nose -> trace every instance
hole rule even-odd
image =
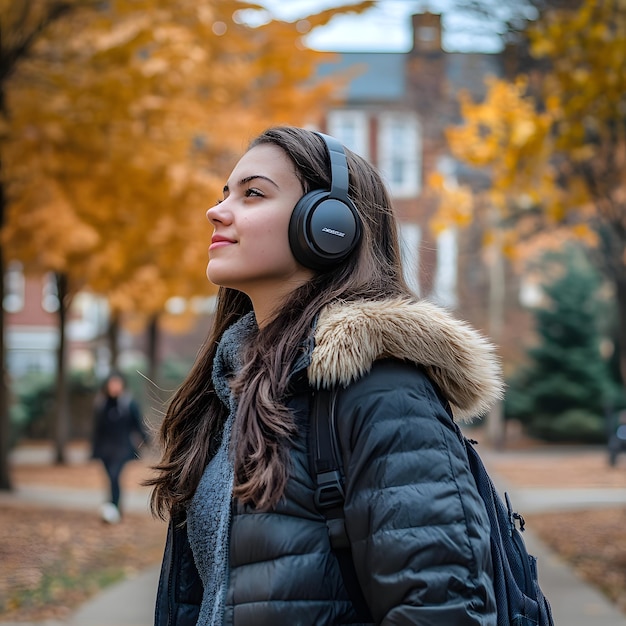
[[[206,211],[206,218],[212,225],[218,222],[223,224],[230,222],[230,213],[225,205],[225,200],[217,203]]]

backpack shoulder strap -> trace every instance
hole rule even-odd
[[[326,518],[329,535],[333,549],[349,548],[349,543],[345,529],[343,510],[345,497],[343,468],[340,456],[336,430],[335,409],[337,397],[337,388],[327,390],[316,390],[313,395],[311,417],[311,429],[312,435],[310,449],[313,456],[313,468],[316,481],[315,504]]]
[[[358,580],[352,559],[350,544],[346,533],[343,508],[345,499],[343,466],[337,433],[336,408],[338,388],[314,390],[311,408],[311,433],[309,444],[312,470],[316,481],[315,504],[325,518],[331,545],[339,564],[343,581],[358,617],[367,622],[373,621]]]

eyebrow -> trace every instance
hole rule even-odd
[[[267,181],[273,185],[278,189],[280,189],[277,183],[270,178],[266,176],[262,175],[253,175],[242,178],[238,183],[239,186],[243,186],[256,179],[261,179]],[[225,193],[229,191],[229,186],[226,184],[223,188],[223,192]]]

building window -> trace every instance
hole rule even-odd
[[[367,114],[363,111],[349,110],[338,110],[330,112],[327,119],[328,133],[337,138],[341,143],[354,152],[366,159],[369,159],[369,144],[368,121]]]
[[[49,313],[54,313],[58,311],[60,307],[56,278],[55,274],[53,272],[49,272],[43,277],[42,296],[41,305],[44,310]]]
[[[392,194],[397,197],[409,197],[419,195],[421,188],[421,140],[418,121],[415,115],[407,113],[389,113],[380,115],[379,122],[378,151],[379,155],[378,166],[386,181]]]
[[[25,281],[22,263],[15,261],[9,263],[5,276],[5,292],[3,300],[3,309],[9,313],[16,313],[20,311],[24,308],[25,292]]]
[[[412,223],[399,223],[399,238],[403,268],[404,277],[408,286],[416,296],[420,296],[420,269],[419,265],[421,234],[421,230],[419,225]]]
[[[458,304],[457,291],[457,269],[458,249],[457,234],[455,229],[446,229],[439,234],[437,238],[437,264],[434,282],[433,298],[435,302],[447,308],[456,308]]]

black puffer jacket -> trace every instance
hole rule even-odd
[[[99,397],[94,406],[94,426],[92,436],[92,458],[99,459],[105,463],[124,462],[129,461],[138,457],[138,446],[143,443],[147,443],[149,439],[143,421],[139,406],[135,400],[128,394],[124,394],[117,398],[112,398],[105,396]]]
[[[374,622],[387,625],[460,626],[496,624],[490,571],[489,526],[466,461],[463,446],[444,404],[450,403],[458,413],[467,414],[485,410],[501,391],[498,370],[489,345],[477,334],[428,303],[411,304],[399,301],[345,305],[326,310],[320,319],[308,377],[300,376],[295,382],[289,403],[300,429],[293,447],[291,477],[283,500],[272,512],[262,512],[235,505],[231,525],[230,570],[224,620],[226,626],[312,626],[359,623],[342,579],[336,556],[330,547],[324,516],[314,507],[314,483],[310,471],[307,439],[311,388],[332,383],[347,385],[338,400],[339,434],[346,477],[345,517],[354,565]],[[170,526],[159,590],[156,619],[157,626],[195,626],[202,591],[183,527]]]

